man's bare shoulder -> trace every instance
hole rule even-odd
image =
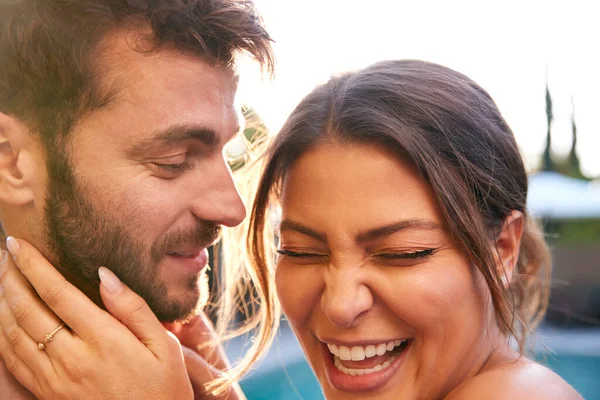
[[[490,400],[506,400],[511,399],[550,400],[554,399],[569,400],[579,400],[584,399],[570,385],[554,372],[541,365],[526,359],[521,360],[484,372],[466,381],[448,395],[445,400],[457,400],[483,398]]]

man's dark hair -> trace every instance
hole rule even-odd
[[[66,137],[76,121],[84,114],[108,103],[117,92],[117,88],[102,86],[101,78],[104,60],[99,47],[101,40],[112,32],[140,28],[149,31],[133,43],[137,51],[154,52],[167,45],[192,53],[215,66],[232,66],[238,53],[248,53],[271,73],[275,64],[270,37],[262,25],[262,21],[251,0],[0,0],[0,112],[14,116],[27,123],[32,130],[37,133],[48,151],[56,150],[56,144]]]

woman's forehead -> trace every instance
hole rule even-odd
[[[374,225],[386,226],[393,221],[421,220],[443,225],[443,220],[436,200],[430,187],[421,177],[413,166],[390,152],[377,145],[347,145],[322,146],[308,152],[299,158],[286,175],[283,186],[282,197],[282,212],[284,216],[300,218],[306,221],[317,221],[321,224],[340,224],[342,219],[346,223],[364,221]]]

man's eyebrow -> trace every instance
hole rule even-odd
[[[212,148],[217,147],[220,143],[220,138],[214,130],[203,126],[182,124],[183,125],[175,125],[163,130],[152,133],[149,137],[138,142],[132,145],[130,151],[136,153],[142,153],[157,146],[162,146],[174,144],[189,140],[199,141],[206,146]],[[226,137],[227,141],[230,140],[230,137]],[[235,132],[231,134],[233,136],[238,132]]]
[[[355,239],[357,244],[362,244],[391,235],[400,231],[408,229],[435,230],[443,232],[444,228],[439,224],[429,220],[421,219],[409,219],[400,221],[384,226],[374,228],[358,234]]]
[[[302,234],[309,236],[322,242],[326,243],[327,241],[326,235],[304,225],[290,220],[282,220],[279,225],[279,231],[281,232],[287,230],[295,231]]]
[[[383,237],[388,236],[403,230],[409,229],[434,230],[444,232],[444,228],[439,224],[429,220],[421,219],[409,219],[378,227],[367,230],[356,235],[355,240],[357,244],[361,245]],[[291,230],[311,237],[325,243],[327,242],[327,238],[325,234],[317,231],[300,223],[287,219],[280,222],[279,227],[279,231]]]

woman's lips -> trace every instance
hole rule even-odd
[[[331,352],[327,345],[323,344],[323,356],[325,360],[325,368],[328,379],[332,386],[339,390],[349,392],[372,391],[384,386],[401,367],[405,359],[411,344],[413,340],[407,340],[402,342],[396,347],[382,355],[377,355],[360,360],[342,360]],[[342,354],[343,358],[347,358],[346,354]]]

